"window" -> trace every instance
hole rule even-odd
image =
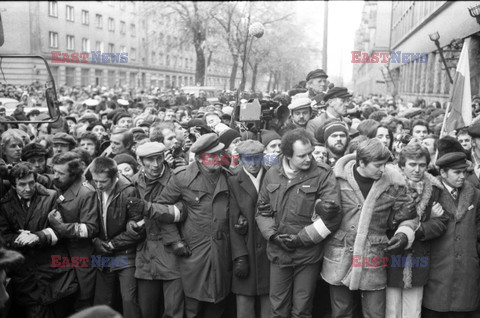
[[[58,5],[57,1],[50,1],[48,2],[49,6],[49,16],[54,17],[58,17]]]
[[[120,52],[122,53],[126,53],[127,51],[126,50],[126,46],[122,46],[124,45],[120,46]]]
[[[75,49],[74,36],[72,35],[67,35],[67,50],[73,50]]]
[[[159,65],[163,65],[164,61],[164,56],[161,52],[159,55]]]
[[[135,37],[136,35],[136,29],[135,24],[131,24],[130,27],[130,32],[132,37]]]
[[[188,62],[188,58],[185,58],[185,69],[188,69],[189,67]]]
[[[120,21],[120,32],[121,34],[125,34],[126,32],[126,23],[124,21]]]
[[[164,35],[165,34],[161,33],[159,35],[159,44],[162,45],[164,44]]]
[[[113,18],[109,18],[108,21],[108,30],[113,32],[114,30],[115,32],[115,27],[114,20]]]
[[[155,64],[156,62],[156,54],[157,53],[153,52],[151,54],[151,64]]]
[[[114,53],[115,51],[115,47],[113,43],[109,43],[108,46],[108,53]]]
[[[71,67],[66,67],[66,85],[69,86],[74,86],[75,84],[75,68]]]
[[[66,9],[66,17],[67,21],[72,21],[73,23],[74,19],[74,8],[72,6],[68,6],[67,4]]]
[[[104,52],[104,45],[102,41],[96,41],[95,47],[95,51],[99,51]]]
[[[90,40],[86,38],[83,38],[82,41],[82,52],[90,52]]]
[[[85,10],[82,10],[82,24],[87,25],[89,25],[89,12]]]
[[[170,56],[168,55],[166,55],[166,66],[169,67],[170,65]]]
[[[103,27],[103,19],[102,15],[98,14],[96,14],[96,24],[97,28],[98,28],[102,29]]]
[[[90,81],[90,70],[85,68],[82,68],[81,73],[81,85],[83,86],[87,86],[91,84]]]
[[[115,84],[115,71],[108,71],[107,75],[108,85],[108,86],[113,87]]]
[[[58,33],[54,32],[49,32],[49,46],[52,48],[58,48]]]
[[[135,48],[131,48],[130,55],[130,56],[132,60],[136,60],[136,50]]]

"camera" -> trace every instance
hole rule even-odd
[[[173,158],[180,158],[183,152],[182,146],[178,144],[175,144],[170,150],[171,153]]]

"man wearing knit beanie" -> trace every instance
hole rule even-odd
[[[231,169],[239,164],[239,158],[237,150],[236,152],[236,147],[238,143],[242,140],[241,136],[239,132],[233,129],[226,129],[219,137],[219,141],[225,145],[225,149],[228,154],[230,155],[231,161],[229,165]]]
[[[261,134],[261,141],[262,143],[265,147],[265,153],[280,153],[281,136],[276,132],[272,130],[263,130]]]
[[[326,123],[324,127],[320,128],[317,132],[317,140],[325,145],[330,154],[330,164],[333,166],[338,159],[344,155],[348,145],[349,139],[348,131],[348,127],[342,122],[334,119],[329,119]]]

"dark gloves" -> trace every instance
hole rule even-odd
[[[67,226],[63,221],[62,217],[59,211],[55,209],[48,214],[48,219],[51,226],[62,238],[66,233],[68,231]]]
[[[98,238],[95,238],[93,241],[94,246],[96,251],[102,254],[111,254],[112,252],[112,250],[108,243]]]
[[[171,244],[173,251],[173,252],[176,256],[183,257],[188,257],[192,254],[191,251],[187,245],[182,241],[179,241]]]
[[[339,205],[334,202],[335,201],[329,200],[317,200],[314,209],[315,213],[321,218],[323,222],[330,232],[335,232],[339,227],[341,222],[342,216]]]
[[[418,216],[417,215],[416,206],[415,200],[412,200],[412,201],[402,205],[402,206],[395,214],[393,219],[394,225],[395,226],[403,222],[404,221],[413,219]]]
[[[408,244],[408,239],[406,235],[407,234],[401,233],[399,232],[392,237],[388,243],[388,247],[385,250],[386,253],[393,254],[402,253],[405,248]]]
[[[249,271],[248,256],[240,256],[234,260],[234,274],[239,278],[243,279],[247,277],[249,273]]]
[[[234,231],[243,236],[244,236],[247,234],[248,230],[248,222],[246,218],[242,215],[240,215],[237,222],[234,226]]]
[[[301,240],[299,236],[295,234],[290,234],[289,237],[284,240],[286,246],[287,246],[290,248],[294,249],[305,246],[305,245]]]
[[[270,237],[270,241],[277,245],[285,251],[290,253],[295,251],[295,248],[293,248],[287,245],[287,243],[290,239],[290,235],[286,234],[275,234]]]
[[[263,201],[259,201],[257,205],[258,213],[261,215],[265,217],[273,217],[274,213],[271,207],[270,203],[264,203]]]
[[[135,197],[128,197],[127,200],[127,206],[126,204],[127,209],[131,215],[144,215],[145,207],[145,202],[143,199]]]

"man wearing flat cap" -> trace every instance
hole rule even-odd
[[[293,98],[288,108],[290,111],[291,116],[287,122],[284,127],[279,130],[279,134],[283,136],[286,132],[298,128],[306,128],[309,121],[312,115],[312,110],[311,103],[312,101],[307,97],[297,97]]]
[[[324,125],[326,120],[330,118],[334,118],[343,121],[342,116],[346,114],[346,107],[349,103],[351,95],[346,88],[340,87],[335,87],[330,89],[323,99],[326,104],[326,111],[315,118],[309,121],[306,128],[308,132],[309,132],[315,136],[318,129]]]
[[[317,69],[313,71],[312,71],[307,74],[306,81],[306,87],[308,90],[308,97],[311,99],[320,94],[324,94],[328,86],[329,82],[328,79],[327,81],[328,76],[323,69]]]
[[[465,180],[465,172],[468,165],[465,152],[448,152],[440,156],[436,163],[440,171],[440,180],[443,185],[443,192],[438,201],[449,216],[446,233],[437,239],[432,241],[429,260],[430,266],[429,279],[424,289],[423,305],[424,309],[424,317],[469,317],[478,307],[480,299],[480,269],[478,265],[478,260],[480,224],[480,192],[469,182]]]
[[[60,133],[56,133],[53,137],[53,149],[55,154],[63,154],[74,149],[76,146],[76,141],[74,137],[66,133],[64,133],[58,132]]]
[[[179,258],[181,277],[185,294],[185,314],[187,318],[198,317],[200,312],[204,312],[203,317],[221,317],[225,307],[225,299],[231,291],[231,267],[229,217],[229,191],[227,180],[229,173],[222,164],[228,164],[228,158],[224,158],[224,145],[219,140],[215,133],[209,133],[199,137],[190,150],[195,156],[195,161],[188,166],[184,166],[174,170],[172,178],[160,196],[158,202],[162,204],[175,204],[181,200],[185,202],[187,216],[185,221],[181,222],[181,233],[187,246],[191,249],[191,254]]]
[[[139,206],[143,212],[146,235],[146,239],[137,247],[135,276],[138,282],[138,296],[142,317],[159,317],[162,312],[162,302],[164,309],[164,316],[176,318],[184,318],[184,295],[177,256],[190,256],[190,251],[183,241],[175,224],[167,224],[163,217],[171,211],[174,216],[174,221],[181,209],[156,203],[167,185],[171,182],[172,171],[165,160],[166,146],[158,142],[147,142],[138,146],[136,150],[137,160],[141,167],[140,171],[132,177],[132,183],[139,193],[141,200],[131,198],[131,206]],[[131,221],[128,225],[132,230],[142,232],[144,226]]]

